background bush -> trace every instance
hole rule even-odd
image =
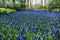
[[[48,8],[50,11],[52,10],[53,11],[60,11],[60,0],[53,0],[49,3]]]
[[[8,9],[4,8],[0,8],[0,14],[6,14],[15,13],[16,11],[17,10],[6,8]]]
[[[25,10],[26,5],[25,4],[26,0],[19,0],[17,4],[15,1],[16,0],[9,1],[7,0],[5,3],[5,0],[1,1],[0,0],[1,4],[0,2],[0,8],[6,8],[15,9],[17,11]]]

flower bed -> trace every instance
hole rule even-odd
[[[7,15],[2,15],[2,14],[0,15],[0,38],[1,40],[7,40],[10,39],[10,40],[59,40],[59,38],[60,36],[59,35],[60,33],[59,33],[60,32],[59,26],[60,27],[60,22],[59,21],[60,19],[59,19],[60,16],[59,15],[60,15],[60,13],[57,14],[57,13],[54,12],[47,12],[47,11],[37,11],[37,10],[34,11],[34,10],[31,10],[31,11],[22,11],[22,12],[18,12],[16,14],[7,14]],[[59,36],[59,37],[58,36]]]

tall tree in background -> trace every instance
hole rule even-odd
[[[26,6],[26,0],[24,0],[24,4],[23,2],[24,6],[24,10]]]
[[[30,9],[32,9],[32,4],[33,0],[30,0]]]
[[[29,9],[29,0],[27,0],[27,9]]]
[[[5,7],[5,0],[1,0],[3,1],[2,6],[3,7]]]
[[[26,5],[25,7],[26,0],[20,0],[20,8],[21,6],[22,10],[25,10]]]
[[[27,0],[27,9],[31,9],[32,8],[32,4],[33,0]]]
[[[0,8],[2,5],[2,0],[0,0]]]
[[[15,0],[12,1],[15,2]]]

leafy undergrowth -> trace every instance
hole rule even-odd
[[[50,12],[44,11],[30,10],[32,11],[27,11],[17,12],[16,14],[12,14],[2,15],[1,13],[0,18],[0,39],[3,40],[59,40],[60,38],[60,18],[59,20],[60,16],[60,13]]]
[[[15,11],[17,10],[6,8],[8,9],[4,8],[0,8],[0,14],[9,14],[17,12]]]

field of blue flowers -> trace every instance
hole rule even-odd
[[[6,14],[4,15],[0,14],[0,40],[59,40],[60,38],[60,12],[52,12],[37,10],[30,10],[28,11],[24,11],[18,12],[14,14],[15,13],[11,14]]]

